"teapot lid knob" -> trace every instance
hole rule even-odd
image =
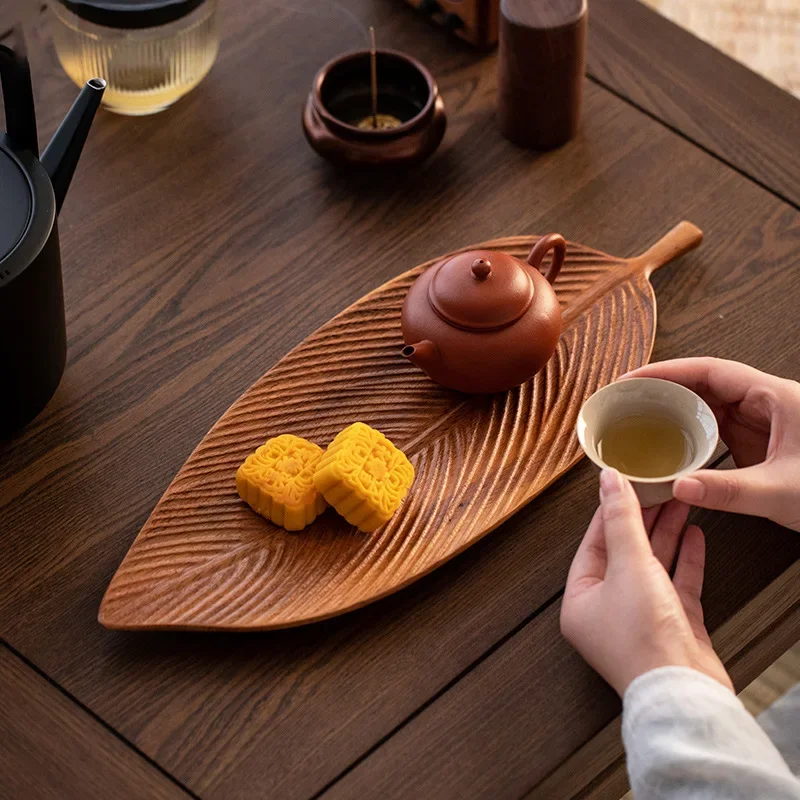
[[[529,267],[514,257],[498,251],[479,250],[463,252],[441,262],[433,267],[434,273],[428,286],[428,300],[439,317],[453,326],[470,331],[489,331],[502,329],[515,322],[527,312],[533,301],[535,290]]]
[[[485,281],[491,274],[492,270],[490,261],[482,258],[477,258],[472,262],[471,269],[472,273],[475,279],[479,281]]]

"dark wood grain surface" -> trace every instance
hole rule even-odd
[[[403,593],[345,617],[294,631],[242,636],[111,633],[95,622],[100,596],[139,528],[194,445],[238,394],[311,331],[365,292],[433,254],[495,236],[559,230],[567,236],[621,256],[638,253],[681,218],[693,219],[707,234],[702,248],[654,276],[659,312],[655,358],[705,353],[731,357],[798,378],[798,342],[791,324],[800,296],[793,268],[800,236],[797,210],[596,84],[586,84],[583,132],[563,149],[540,157],[507,143],[494,126],[495,57],[481,58],[438,31],[403,4],[353,0],[347,4],[363,21],[377,23],[382,43],[407,50],[429,66],[440,84],[451,122],[437,156],[413,171],[376,177],[338,173],[316,157],[302,139],[298,115],[316,68],[338,50],[362,45],[362,33],[344,18],[302,16],[264,5],[230,1],[223,6],[223,44],[218,65],[193,94],[159,117],[132,119],[100,113],[61,215],[61,231],[70,351],[66,375],[53,401],[33,426],[0,447],[0,633],[22,654],[193,792],[208,798],[307,798],[344,779],[362,780],[372,757],[391,760],[393,737],[417,759],[429,746],[422,734],[410,743],[405,730],[431,732],[430,750],[442,747],[437,719],[463,725],[466,716],[441,712],[488,675],[531,675],[512,705],[509,683],[492,687],[502,706],[482,732],[502,738],[505,723],[537,703],[539,675],[526,671],[532,648],[564,664],[551,691],[565,702],[553,726],[525,724],[526,735],[499,755],[474,749],[475,759],[508,759],[509,787],[523,791],[554,768],[614,714],[613,700],[549,628],[538,621],[541,609],[555,609],[571,557],[596,504],[596,475],[585,462],[485,540]],[[711,540],[718,549],[709,586],[709,614],[718,627],[792,566],[799,555],[795,542],[731,517],[720,517]],[[77,91],[61,73],[41,25],[30,41],[42,140],[47,139]],[[736,561],[741,586],[728,592],[721,579],[724,564]],[[525,752],[542,754],[535,774],[520,767]],[[740,649],[770,644],[741,631]],[[583,718],[575,735],[557,720]]]
[[[163,773],[28,666],[7,648],[0,644],[0,797],[9,800],[133,800],[188,800],[191,796]]]
[[[5,0],[0,6],[0,39],[22,20],[25,16],[30,14],[31,7],[36,5],[29,0]]]
[[[382,798],[425,797],[479,798],[492,796],[520,797],[547,777],[553,765],[561,763],[610,724],[620,711],[618,698],[559,635],[558,616],[560,604],[555,602],[528,624],[332,788],[326,797],[347,798],[373,792]],[[750,633],[753,639],[771,629],[773,624],[791,612],[800,611],[800,601],[792,587],[800,575],[800,563],[794,563],[785,570],[775,563],[771,574],[752,571],[750,558],[760,561],[759,553],[787,550],[787,562],[800,558],[800,536],[762,520],[752,521],[751,537],[737,537],[738,557],[730,559],[730,527],[725,517],[702,512],[695,520],[707,532],[708,565],[704,595],[707,625],[740,690],[800,637],[800,613],[796,613],[774,649],[759,647],[760,659],[748,664],[741,661],[748,650],[741,628],[754,623],[762,627]],[[573,786],[562,778],[546,790],[549,796],[570,797]],[[614,760],[621,756],[620,740],[614,735]],[[766,595],[751,609],[747,604],[762,594]],[[776,581],[782,581],[782,592],[771,590]],[[748,621],[732,624],[738,613]]]
[[[800,160],[797,155],[800,138],[800,102],[787,92],[694,36],[636,0],[592,0],[588,60],[588,75],[624,97],[793,204],[800,208]]]

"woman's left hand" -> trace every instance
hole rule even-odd
[[[561,632],[596,671],[622,696],[630,683],[639,675],[661,666],[687,666],[703,672],[732,690],[732,683],[724,667],[714,651],[704,624],[700,598],[704,574],[705,542],[700,528],[691,525],[680,540],[688,515],[688,506],[676,501],[642,512],[631,484],[615,470],[604,470],[601,476],[601,503],[574,558],[568,577],[561,610]],[[678,556],[672,581],[668,571]]]

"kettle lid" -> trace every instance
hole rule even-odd
[[[535,288],[527,269],[516,259],[502,252],[481,250],[462,253],[442,262],[431,280],[428,293],[431,304],[439,316],[449,323],[463,329],[475,331],[487,331],[503,328],[515,322],[527,312],[533,300]]]
[[[101,26],[120,29],[141,29],[165,25],[187,16],[206,0],[57,0],[61,5],[80,18]]]
[[[2,137],[0,137],[0,263],[14,249],[24,234],[29,224],[32,208],[32,192],[26,175],[19,163],[2,146]],[[0,265],[0,284],[4,273]]]

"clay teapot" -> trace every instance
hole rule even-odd
[[[464,392],[485,394],[503,391],[524,383],[542,369],[555,351],[562,327],[560,305],[551,286],[560,272],[566,253],[566,242],[560,234],[552,233],[540,239],[532,249],[526,263],[503,252],[482,250],[464,252],[433,265],[417,279],[408,292],[402,309],[403,355],[441,385]],[[544,275],[539,268],[546,254],[552,250],[552,260]]]

